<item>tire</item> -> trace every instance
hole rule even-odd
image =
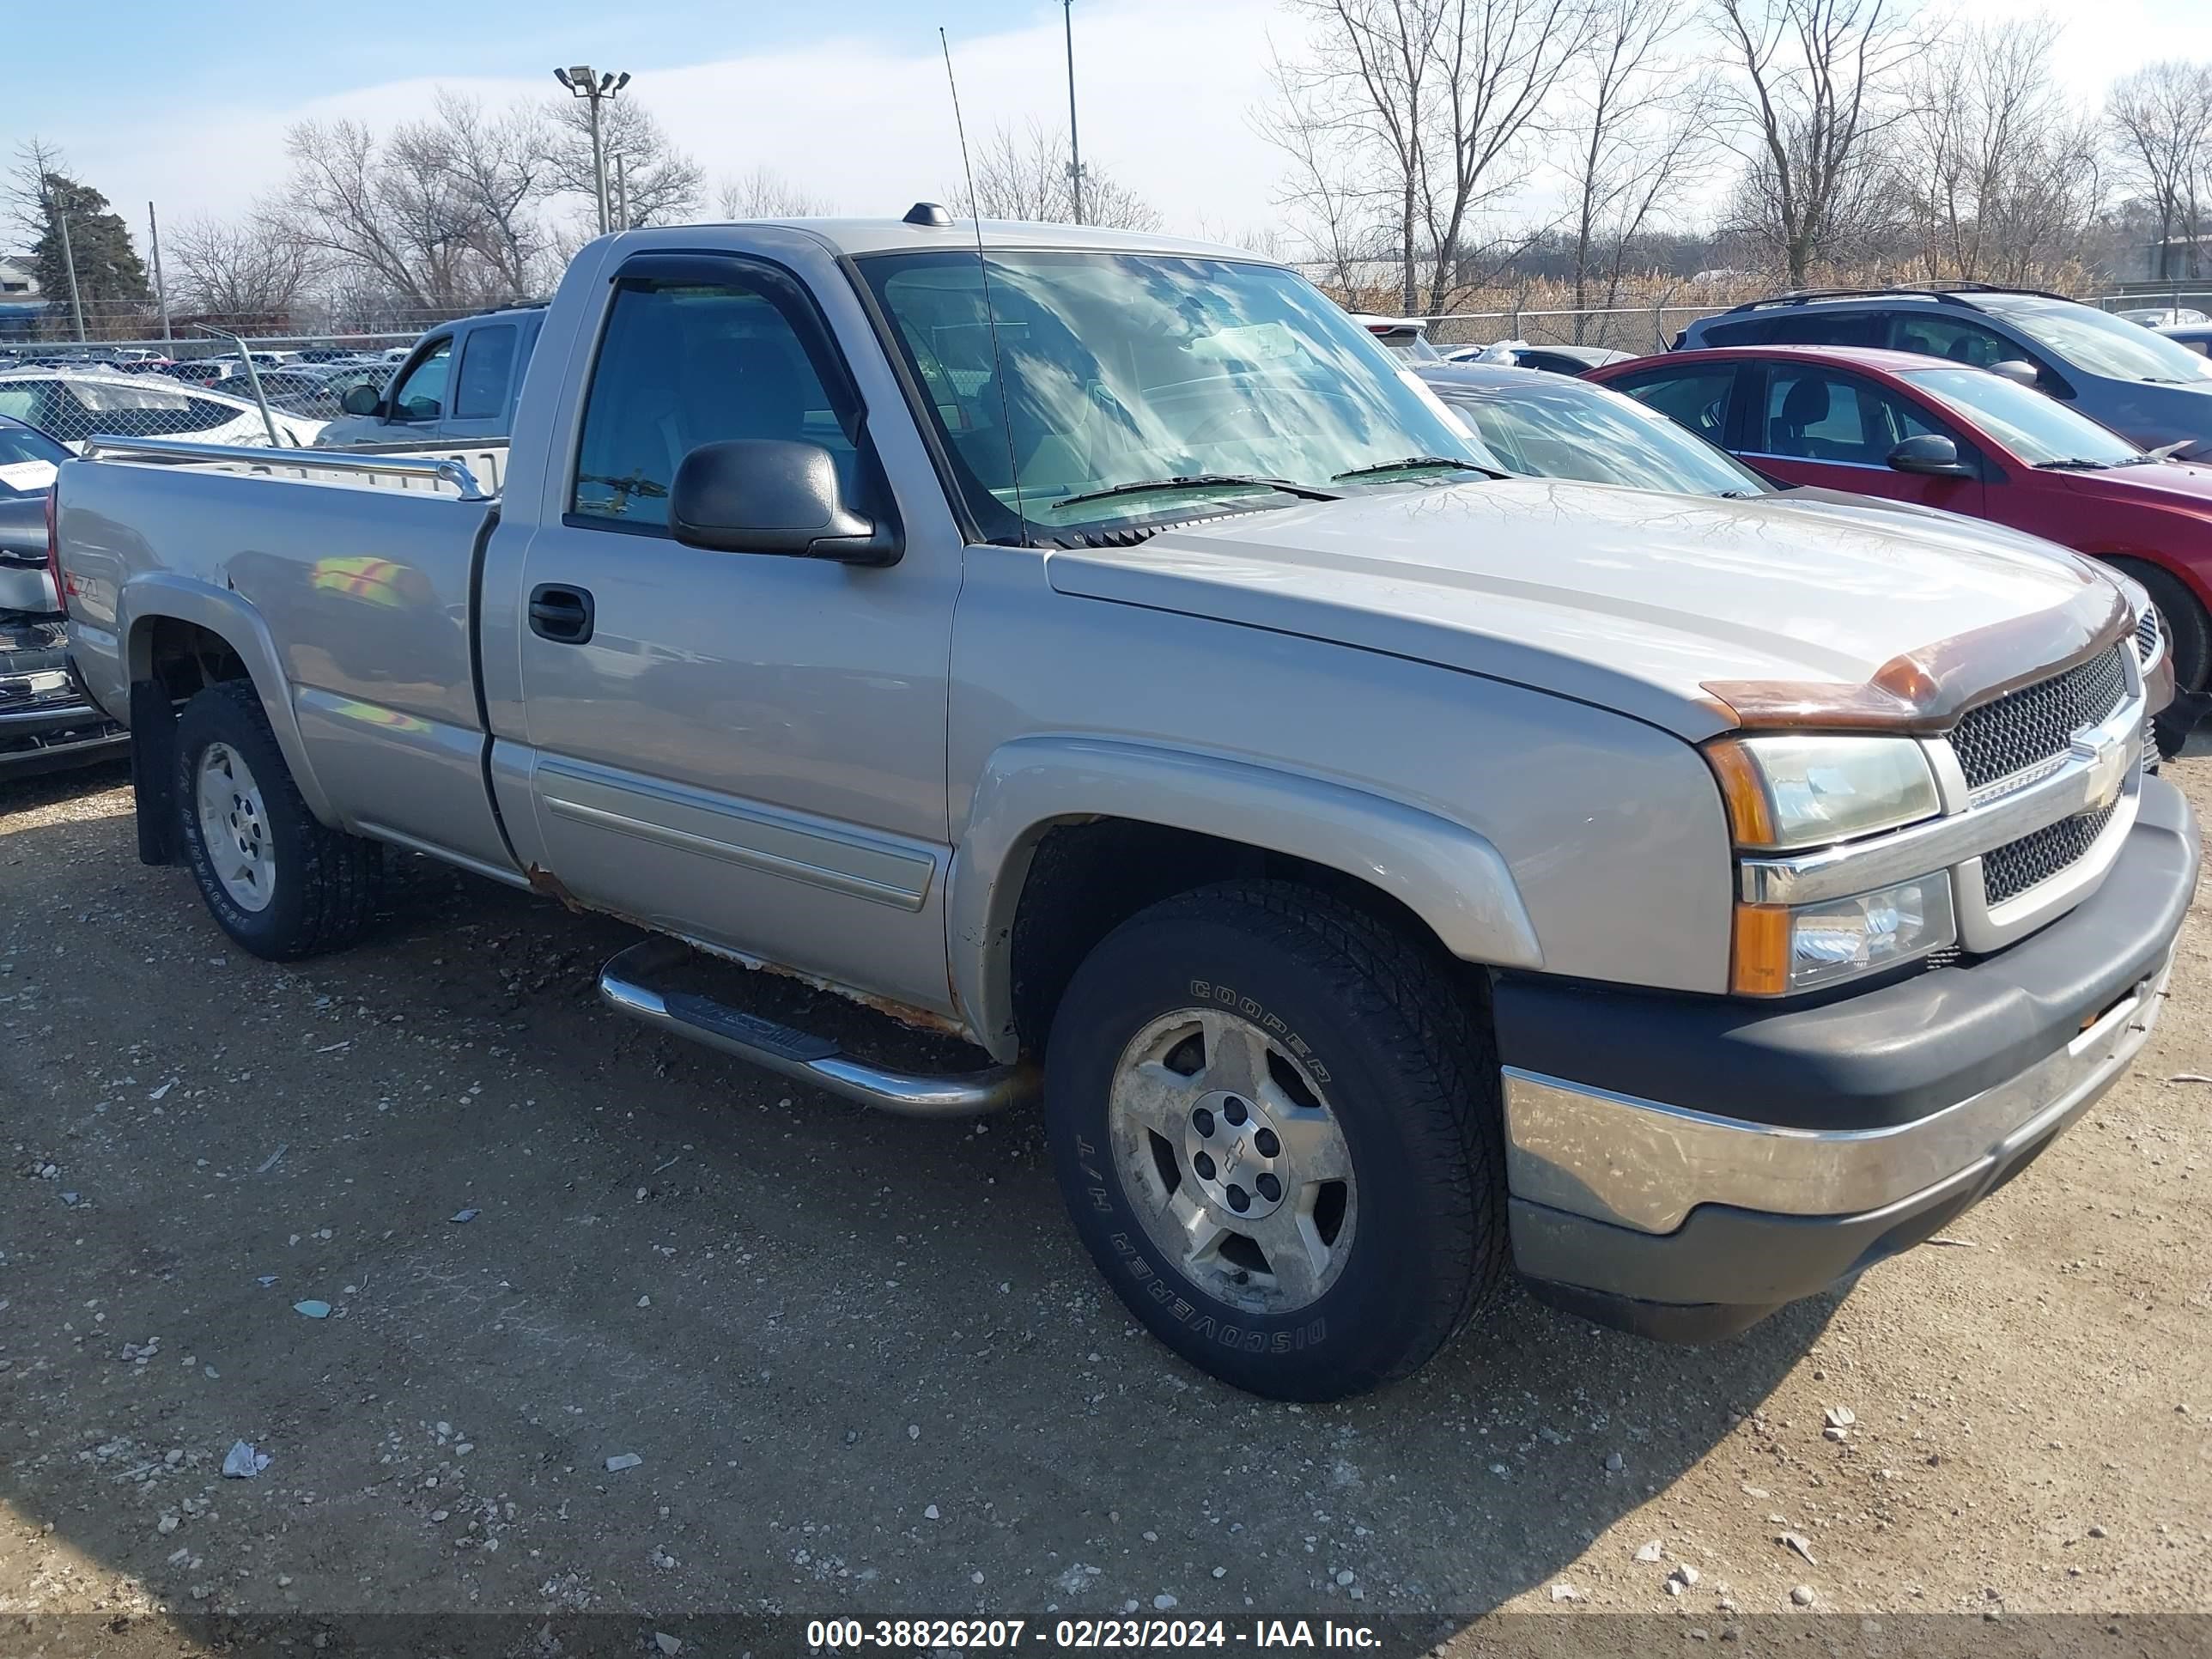
[[[373,914],[382,868],[380,845],[326,827],[312,815],[296,787],[251,682],[234,679],[208,686],[189,699],[177,719],[174,779],[179,845],[209,908],[230,938],[256,957],[286,962],[340,948],[356,939]],[[202,793],[204,775],[209,782],[204,811]]]
[[[1256,880],[1208,887],[1155,904],[1114,930],[1080,964],[1055,1012],[1046,1064],[1045,1111],[1052,1158],[1078,1232],[1115,1291],[1152,1333],[1200,1369],[1258,1395],[1307,1401],[1342,1398],[1408,1375],[1425,1362],[1498,1287],[1508,1256],[1501,1126],[1494,1048],[1444,954],[1317,891]]]
[[[2136,559],[2112,561],[2146,589],[2164,623],[2172,658],[2178,694],[2203,693],[2212,672],[2212,621],[2189,587],[2169,572]]]

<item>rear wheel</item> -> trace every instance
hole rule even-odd
[[[1464,1004],[1449,958],[1360,912],[1307,889],[1261,881],[1208,888],[1154,905],[1117,929],[1081,964],[1055,1015],[1047,1068],[1046,1111],[1055,1167],[1080,1235],[1119,1295],[1152,1331],[1192,1363],[1237,1386],[1276,1398],[1340,1398],[1407,1374],[1430,1358],[1500,1280],[1507,1250],[1496,1066],[1485,1031]]]
[[[325,826],[309,811],[293,780],[250,681],[220,682],[195,694],[177,718],[175,796],[180,815],[179,843],[208,907],[227,934],[252,953],[273,960],[289,960],[341,947],[357,937],[373,913],[382,860],[378,844]]]

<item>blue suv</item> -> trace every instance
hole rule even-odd
[[[1674,349],[1759,344],[1826,344],[1887,348],[2002,371],[2033,385],[2148,449],[2165,448],[2191,460],[2212,459],[2212,362],[2149,329],[2059,295],[2033,290],[1964,283],[1939,289],[1808,291],[1754,301],[1692,323],[1674,341]]]

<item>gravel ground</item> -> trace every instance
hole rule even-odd
[[[936,1126],[870,1115],[642,1030],[598,1008],[591,974],[629,929],[405,860],[372,938],[346,955],[279,968],[230,949],[182,873],[137,864],[125,776],[108,769],[0,787],[0,1079],[12,1176],[0,1188],[0,1629],[100,1636],[91,1652],[214,1652],[258,1619],[292,1614],[344,1651],[362,1612],[441,1616],[378,1650],[447,1651],[459,1612],[528,1614],[515,1652],[559,1650],[549,1618],[622,1613],[715,1653],[708,1615],[1194,1614],[1413,1620],[1464,1651],[1644,1647],[1907,1627],[1914,1618],[1976,1650],[2009,1630],[2094,1651],[2205,1651],[2212,1613],[2211,934],[2192,919],[2165,1019],[2130,1076],[2051,1153],[1934,1245],[1712,1349],[1675,1350],[1597,1330],[1514,1294],[1416,1379],[1388,1394],[1328,1408],[1273,1405],[1231,1393],[1174,1361],[1127,1320],[1063,1225],[1035,1116]],[[221,1477],[237,1440],[270,1459],[255,1480]],[[2205,812],[2212,762],[2175,769]]]

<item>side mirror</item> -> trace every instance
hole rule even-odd
[[[813,557],[863,565],[891,565],[902,553],[902,539],[895,526],[878,523],[847,507],[835,463],[828,450],[811,443],[777,440],[736,440],[705,444],[687,453],[677,470],[668,498],[671,533],[682,544],[717,550]]]
[[[346,414],[359,416],[371,416],[377,413],[380,405],[380,397],[376,388],[364,382],[348,389],[341,399],[341,407]]]
[[[1905,439],[1890,452],[1886,461],[1890,468],[1901,472],[1930,477],[1969,477],[1976,476],[1974,470],[1962,463],[1954,440],[1936,434],[1921,434]]]
[[[2030,389],[2038,389],[2039,383],[2039,374],[2033,364],[2024,360],[2013,359],[2002,361],[1990,365],[1988,372]]]

